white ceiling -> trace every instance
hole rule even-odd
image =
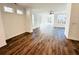
[[[66,9],[67,4],[65,3],[19,3],[17,4],[26,8],[32,8],[32,12],[33,11],[37,12],[35,11],[39,12],[39,11],[43,12],[48,11],[48,12],[52,10],[55,11],[65,11]]]
[[[19,3],[17,4],[25,7],[30,7],[34,8],[41,7],[49,7],[54,6],[58,7],[59,5],[59,7],[67,5],[66,3]]]

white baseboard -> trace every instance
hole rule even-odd
[[[79,38],[71,37],[66,38],[68,39],[78,41],[79,41]]]

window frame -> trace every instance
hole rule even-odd
[[[9,13],[14,13],[14,9],[11,7],[7,6],[3,6],[3,11]]]
[[[23,15],[24,14],[23,10],[19,9],[17,9],[16,12],[18,15]]]

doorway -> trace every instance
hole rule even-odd
[[[33,13],[32,15],[33,29],[35,29],[39,28],[40,32],[46,34],[52,35],[53,34],[61,32],[59,33],[64,34],[65,30],[66,16],[66,14],[65,13],[61,13],[60,11],[60,13],[50,12],[42,12],[38,13]],[[54,33],[54,31],[55,31],[55,32]]]

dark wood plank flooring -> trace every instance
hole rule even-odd
[[[8,41],[7,40],[7,45],[1,48],[0,49],[0,54],[3,55],[75,55],[79,54],[79,42],[70,40],[65,38],[64,33],[64,28],[54,28],[50,26],[46,26],[48,27],[37,29],[35,29],[32,34],[24,34],[15,38],[11,39]]]

